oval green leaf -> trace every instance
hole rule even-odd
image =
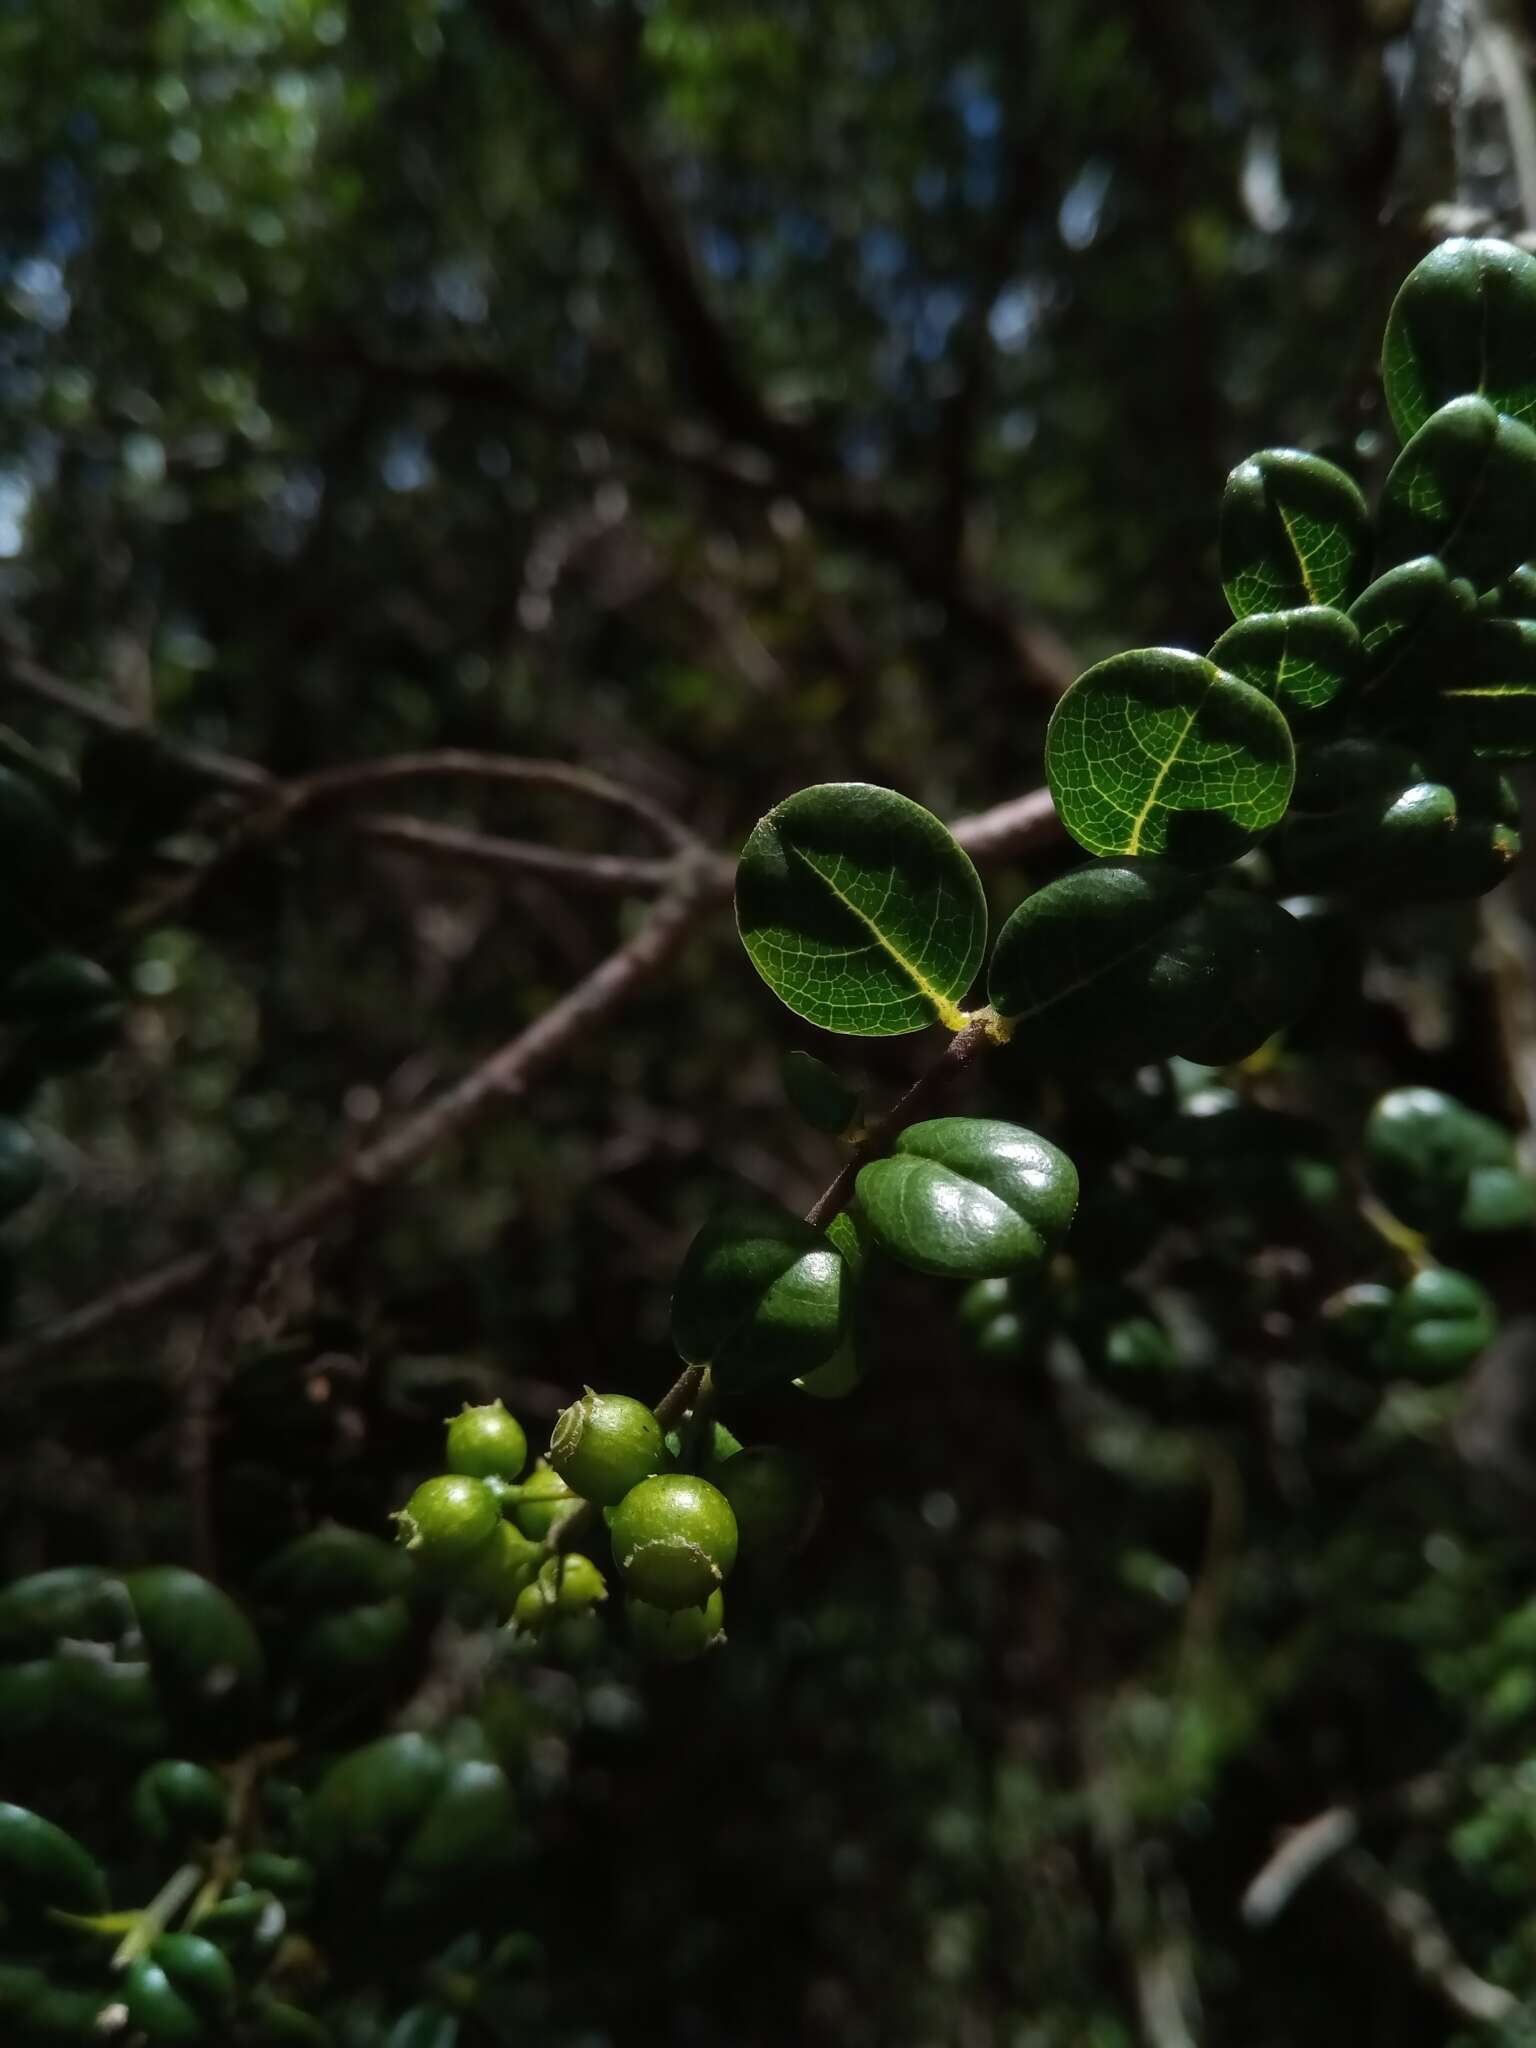
[[[1282,818],[1295,780],[1294,749],[1285,717],[1260,691],[1226,674],[1210,661],[1181,649],[1140,649],[1114,656],[1085,672],[1064,695],[1049,722],[1045,765],[1055,804],[1068,831],[1090,854],[1131,857],[1166,854],[1201,865],[1235,858]]]
[[[1358,629],[1346,614],[1321,604],[1275,612],[1257,612],[1235,622],[1213,645],[1208,658],[1220,669],[1274,701],[1289,718],[1322,711],[1343,695],[1358,677],[1363,657]]]
[[[1301,1013],[1313,991],[1312,946],[1301,924],[1275,903],[1229,887],[1203,891],[1189,878],[1158,863],[1123,861],[1088,865],[1046,886],[1022,903],[1000,932],[991,967],[991,1000],[998,1013],[1012,1023],[1014,1043],[1028,1055],[1074,1064],[1114,1059],[1143,1061],[1178,1055],[1213,1061],[1243,1057]]]
[[[1454,238],[1439,245],[1414,268],[1397,292],[1387,323],[1382,360],[1385,395],[1398,436],[1406,443],[1447,401],[1467,393],[1479,394],[1512,418],[1536,426],[1536,258],[1499,240]]]
[[[819,784],[792,795],[761,820],[748,839],[737,871],[736,906],[741,940],[760,975],[792,1012],[821,1027],[849,1035],[886,1036],[915,1031],[937,1020],[957,1031],[965,1020],[958,1006],[980,968],[988,921],[983,887],[968,857],[937,818],[909,799],[871,784]]]
[[[790,1381],[825,1364],[843,1342],[853,1291],[843,1258],[826,1236],[789,1212],[763,1202],[731,1208],[712,1219],[696,1236],[679,1271],[672,1303],[672,1337],[680,1356],[690,1364],[709,1366],[720,1392],[733,1393]]]
[[[1220,507],[1220,574],[1230,607],[1237,618],[1309,605],[1345,606],[1364,583],[1369,544],[1369,517],[1362,491],[1344,471],[1322,458],[1289,448],[1260,451],[1235,468],[1228,477]]]
[[[1365,687],[1373,691],[1389,683],[1397,690],[1434,676],[1450,640],[1468,620],[1475,599],[1469,585],[1452,579],[1441,561],[1431,554],[1398,564],[1371,583],[1353,604],[1348,614],[1360,635],[1365,664]]]
[[[1514,618],[1482,618],[1466,623],[1454,642],[1455,661],[1438,674],[1436,694],[1440,731],[1485,759],[1529,759],[1536,755],[1536,621]]]
[[[901,1134],[891,1155],[865,1166],[858,1175],[857,1193],[874,1239],[886,1252],[919,1271],[944,1277],[971,1279],[1008,1275],[1036,1265],[1068,1229],[1078,1204],[1078,1176],[1070,1160],[1053,1144],[1018,1126],[989,1119],[945,1118],[911,1125]]]
[[[1423,555],[1437,555],[1451,576],[1467,578],[1479,592],[1495,586],[1517,569],[1536,541],[1536,434],[1475,395],[1454,398],[1433,414],[1405,446],[1386,480],[1379,515],[1379,538],[1382,561],[1394,563]]]

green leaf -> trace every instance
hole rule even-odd
[[[979,971],[988,921],[982,886],[968,857],[936,818],[906,798],[871,784],[820,784],[789,797],[759,822],[746,843],[737,873],[737,924],[750,959],[769,986],[793,1012],[824,1028],[852,1035],[887,1036],[918,1030],[936,1020],[957,1031],[965,1021],[958,1004]]]
[[[990,998],[999,1015],[1012,1023],[1014,1043],[1036,1057],[1076,1064],[1111,1059],[1153,1060],[1181,1053],[1197,1059],[1244,1057],[1302,1011],[1312,992],[1311,945],[1302,926],[1276,904],[1227,886],[1203,891],[1193,879],[1158,863],[1122,861],[1088,865],[1040,889],[1017,908],[1000,933],[991,968]]]
[[[1504,1127],[1440,1090],[1414,1085],[1389,1091],[1375,1103],[1367,1120],[1364,1137],[1365,1164],[1372,1183],[1392,1211],[1416,1229],[1436,1232],[1456,1227],[1467,1204],[1473,1176],[1482,1170],[1510,1171],[1516,1167],[1515,1139]]]
[[[1283,817],[1295,776],[1294,750],[1286,720],[1269,698],[1195,654],[1173,649],[1140,649],[1116,655],[1088,670],[1067,690],[1050,719],[1045,766],[1056,806],[1069,832],[1092,854],[1139,856],[1165,854],[1203,864],[1234,858]]]
[[[1365,687],[1373,692],[1390,683],[1395,692],[1431,677],[1451,638],[1469,619],[1476,597],[1468,584],[1454,580],[1435,556],[1421,556],[1392,568],[1374,581],[1350,607],[1349,616],[1360,634],[1365,661]]]
[[[1369,516],[1363,495],[1348,474],[1320,457],[1288,449],[1270,449],[1255,454],[1229,473],[1220,508],[1220,575],[1234,617],[1311,605],[1346,606],[1363,585],[1369,545]]]
[[[1468,621],[1457,635],[1449,659],[1434,681],[1435,701],[1445,737],[1460,740],[1482,759],[1529,759],[1536,755],[1536,620],[1484,618]]]
[[[1315,816],[1298,811],[1290,815],[1270,850],[1288,888],[1336,890],[1350,895],[1394,899],[1422,896],[1469,899],[1484,893],[1505,878],[1520,849],[1518,800],[1507,781],[1480,762],[1466,761],[1443,767],[1441,780],[1413,762],[1395,778]],[[1396,750],[1382,749],[1379,757],[1385,766]]]
[[[1433,1266],[1419,1272],[1401,1289],[1391,1309],[1381,1344],[1381,1361],[1389,1367],[1435,1378],[1470,1364],[1493,1339],[1497,1329],[1497,1311],[1484,1289],[1470,1275],[1445,1267]]]
[[[1477,393],[1510,417],[1536,425],[1536,259],[1502,240],[1457,238],[1443,242],[1415,267],[1398,291],[1388,318],[1383,347],[1383,379],[1388,406],[1399,437],[1407,442],[1441,406],[1461,394]]]
[[[790,1381],[828,1362],[846,1331],[853,1291],[843,1258],[827,1237],[797,1217],[766,1202],[727,1209],[707,1223],[696,1236],[679,1271],[672,1303],[672,1336],[680,1356],[690,1364],[710,1366],[715,1383],[724,1394]]]
[[[898,1139],[893,1153],[862,1168],[857,1180],[858,1196],[876,1242],[888,1253],[924,1273],[970,1279],[1015,1273],[1037,1264],[1069,1227],[1078,1202],[1078,1177],[1070,1160],[1051,1143],[1020,1127],[988,1119],[946,1118],[910,1125]]]
[[[1403,449],[1387,478],[1378,515],[1381,559],[1392,564],[1425,555],[1437,555],[1451,576],[1468,578],[1479,591],[1495,586],[1517,568],[1536,541],[1536,432],[1501,414],[1483,398],[1465,396],[1451,400],[1430,417]]]
[[[1363,659],[1358,629],[1345,613],[1324,605],[1252,614],[1234,623],[1211,647],[1209,658],[1222,671],[1264,693],[1290,718],[1321,711],[1338,699],[1358,677]]]
[[[784,1054],[780,1061],[780,1075],[785,1094],[793,1108],[811,1128],[836,1136],[848,1131],[857,1121],[859,1113],[859,1096],[828,1064],[807,1052],[794,1049]]]

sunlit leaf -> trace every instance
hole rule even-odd
[[[1455,238],[1442,243],[1416,265],[1397,292],[1386,326],[1382,363],[1386,399],[1398,435],[1406,442],[1447,402],[1468,392],[1482,396],[1507,415],[1536,426],[1536,258],[1501,240]]]
[[[1483,398],[1465,396],[1451,400],[1431,416],[1402,450],[1385,483],[1379,515],[1380,558],[1391,564],[1424,555],[1437,555],[1451,577],[1467,577],[1479,591],[1495,585],[1518,568],[1536,540],[1536,432],[1502,415]]]
[[[1235,618],[1309,605],[1346,606],[1363,585],[1369,545],[1369,518],[1363,494],[1347,474],[1323,458],[1290,449],[1270,449],[1255,454],[1230,472],[1220,505],[1220,554],[1222,583]]]
[[[1111,657],[1080,676],[1058,705],[1047,730],[1046,766],[1053,797],[1067,830],[1093,855],[1170,855],[1199,864],[1234,859],[1283,816],[1294,779],[1294,749],[1285,717],[1264,694],[1195,654],[1173,649],[1140,649]]]
[[[937,1020],[956,1030],[964,1020],[957,1006],[979,970],[986,937],[986,906],[981,884],[968,857],[936,817],[904,797],[871,784],[817,784],[790,797],[760,821],[746,843],[737,872],[737,922],[747,951],[762,977],[793,1012],[824,1028],[852,1035],[881,1036],[911,1032]]]
[[[1273,612],[1257,612],[1235,622],[1211,647],[1209,658],[1219,669],[1269,696],[1288,717],[1321,711],[1338,699],[1358,677],[1363,659],[1358,629],[1347,615],[1331,607],[1318,605]]]

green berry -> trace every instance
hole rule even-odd
[[[563,1553],[547,1559],[539,1570],[537,1578],[519,1593],[513,1615],[517,1626],[534,1633],[558,1616],[569,1617],[584,1614],[607,1597],[607,1585],[600,1571],[590,1559],[581,1553]]]
[[[526,1435],[518,1422],[500,1400],[477,1406],[467,1405],[447,1423],[446,1465],[449,1472],[489,1480],[514,1481],[522,1471],[527,1457]]]
[[[807,1543],[822,1510],[822,1496],[813,1467],[801,1456],[779,1448],[754,1447],[742,1451],[715,1472],[714,1483],[734,1512],[743,1559],[762,1569],[786,1562]]]
[[[542,1542],[556,1519],[575,1503],[578,1497],[543,1459],[537,1462],[527,1478],[516,1490],[512,1519],[522,1534],[536,1542]]]
[[[652,1412],[641,1402],[625,1395],[596,1393],[587,1388],[580,1400],[564,1410],[557,1420],[548,1452],[553,1468],[580,1497],[601,1505],[615,1505],[643,1480],[664,1470],[667,1460],[661,1427]]]
[[[534,1576],[543,1554],[541,1545],[528,1538],[506,1521],[501,1521],[483,1550],[472,1559],[462,1581],[465,1587],[487,1599],[503,1614],[510,1613],[519,1594]]]
[[[704,1604],[671,1611],[630,1595],[625,1610],[630,1639],[641,1656],[660,1662],[685,1662],[724,1642],[723,1624],[724,1606],[722,1593],[717,1588]]]
[[[479,1480],[465,1475],[445,1474],[423,1481],[396,1518],[400,1539],[425,1562],[452,1568],[469,1563],[492,1539],[501,1519],[496,1499]]]
[[[686,1474],[668,1474],[646,1478],[623,1498],[611,1523],[613,1554],[628,1591],[669,1611],[703,1604],[729,1574],[736,1560],[738,1537],[735,1515],[725,1495],[709,1482]]]

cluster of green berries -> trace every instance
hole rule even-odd
[[[447,1423],[445,1472],[423,1482],[397,1517],[399,1536],[425,1567],[490,1604],[519,1630],[536,1634],[557,1618],[585,1614],[609,1596],[602,1570],[568,1541],[600,1517],[607,1528],[614,1571],[624,1592],[627,1633],[640,1654],[663,1660],[686,1660],[723,1641],[723,1587],[741,1554],[762,1569],[784,1561],[807,1540],[819,1513],[820,1493],[805,1461],[781,1449],[744,1449],[723,1425],[686,1417],[679,1431],[668,1433],[651,1410],[633,1397],[587,1391],[556,1420],[547,1455],[523,1478],[528,1453],[525,1432],[500,1401],[465,1409]]]

